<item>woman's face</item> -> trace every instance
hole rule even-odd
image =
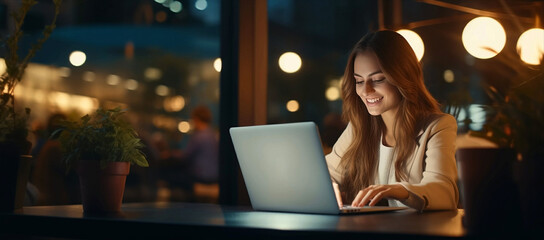
[[[354,75],[357,93],[368,109],[369,114],[376,116],[386,114],[395,115],[401,99],[401,96],[397,88],[387,80],[378,63],[377,58],[372,52],[364,52],[357,55],[354,62]]]

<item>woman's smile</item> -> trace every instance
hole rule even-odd
[[[380,102],[381,102],[382,98],[383,100],[383,95],[382,97],[374,98],[368,98],[366,99],[367,103],[372,104],[376,104]]]

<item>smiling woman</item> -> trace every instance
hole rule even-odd
[[[354,64],[354,75],[356,83],[356,91],[359,96],[365,105],[369,113],[374,116],[385,114],[389,115],[388,119],[393,119],[398,109],[400,98],[400,94],[397,88],[388,81],[387,82],[384,74],[381,70],[376,57],[372,52],[367,52],[363,53],[360,53],[356,56]]]
[[[352,206],[377,205],[383,199],[387,199],[390,206],[408,206],[418,210],[431,209],[456,209],[459,197],[456,182],[457,173],[454,154],[457,125],[454,118],[441,112],[436,101],[424,87],[421,67],[413,51],[407,41],[399,34],[393,31],[385,30],[367,34],[354,47],[348,59],[342,86],[344,103],[343,113],[349,124],[334,146],[332,152],[326,156],[337,195],[344,197],[338,199],[341,206],[345,200],[350,201]]]

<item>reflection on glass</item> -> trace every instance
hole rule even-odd
[[[159,159],[159,148],[151,138],[154,134],[162,135],[169,148],[164,151],[174,151],[185,146],[187,138],[180,139],[179,122],[189,119],[190,110],[197,105],[208,105],[215,116],[219,116],[219,73],[215,70],[214,62],[220,54],[220,0],[195,1],[165,0],[150,1],[109,1],[104,12],[105,1],[64,1],[57,25],[51,36],[29,65],[21,82],[16,88],[17,107],[22,108],[27,107],[31,109],[29,124],[33,126],[46,126],[50,115],[61,113],[71,118],[78,118],[100,107],[109,108],[119,106],[128,109],[127,117],[141,136],[146,145],[150,162]],[[137,180],[127,187],[125,201],[156,201],[159,189],[157,176],[152,173],[157,171],[158,163],[147,169],[130,173]],[[25,20],[25,41],[21,41],[20,49],[28,49],[29,40],[39,35],[34,27],[49,22],[45,9],[49,5],[46,1],[35,6],[32,10],[33,18]],[[177,199],[174,193],[169,200],[186,201],[190,193],[183,192]],[[7,4],[4,10],[9,13],[13,11],[13,4]],[[0,62],[0,72],[5,70],[5,66]],[[218,117],[212,124],[217,127]]]

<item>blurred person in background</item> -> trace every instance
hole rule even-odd
[[[178,150],[173,150],[171,154],[171,160],[163,161],[161,168],[161,176],[167,180],[172,189],[179,188],[187,191],[192,194],[191,198],[195,201],[216,201],[218,193],[218,170],[219,166],[218,153],[218,137],[216,132],[212,125],[212,114],[209,108],[205,106],[198,106],[191,111],[191,118],[193,127],[193,131],[185,148]]]
[[[47,139],[35,157],[36,160],[32,175],[31,182],[38,188],[38,197],[35,205],[60,205],[80,203],[79,179],[75,171],[71,170],[67,172],[62,157],[60,142],[54,139]],[[60,128],[60,123],[67,118],[63,113],[57,113],[51,115],[48,120],[47,127],[46,136],[50,136],[54,131]]]

